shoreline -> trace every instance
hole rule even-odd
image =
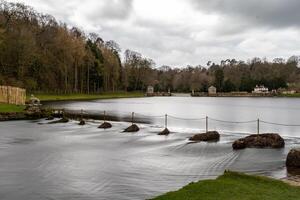
[[[62,101],[72,101],[91,100],[96,100],[109,99],[134,98],[145,97],[145,94],[141,92],[114,92],[116,93],[108,92],[110,93],[94,94],[42,94],[44,93],[39,94],[35,94],[36,97],[40,99],[41,102],[45,102]],[[31,98],[28,95],[27,99]]]
[[[64,95],[48,94],[37,94],[36,97],[40,99],[41,102],[53,102],[58,101],[56,102],[65,101],[74,101],[95,100],[113,99],[132,98],[138,98],[145,97],[144,93],[138,92],[117,92],[115,93],[91,94],[87,95],[88,94],[68,94]],[[25,110],[26,106],[24,105],[17,105],[2,103],[0,103],[0,118],[4,115],[6,116],[10,114],[12,115],[18,113],[19,116],[21,112],[22,113],[25,114]],[[30,97],[28,96],[26,97],[27,101],[28,101]]]

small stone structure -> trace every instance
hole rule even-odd
[[[25,105],[26,97],[26,90],[22,88],[15,87],[9,86],[0,86],[0,103],[12,104],[19,105]]]
[[[211,85],[208,89],[208,95],[210,96],[214,96],[217,94],[217,90],[216,87],[212,86]]]
[[[32,94],[28,104],[27,105],[26,109],[25,109],[27,114],[31,115],[33,114],[40,113],[41,111],[40,107],[41,105],[40,100]]]
[[[31,95],[29,105],[36,106],[40,106],[41,104],[39,99],[32,94]]]

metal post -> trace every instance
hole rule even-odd
[[[260,121],[261,120],[257,119],[257,134],[261,133],[260,132]]]
[[[83,109],[81,109],[81,120],[83,120]]]
[[[167,128],[167,123],[168,125],[167,119],[168,115],[166,113],[165,115],[165,128]]]
[[[132,126],[134,123],[134,112],[132,112]]]
[[[106,122],[106,111],[104,111],[103,114],[103,121]]]
[[[206,116],[206,134],[208,131],[208,116]]]

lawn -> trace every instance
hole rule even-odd
[[[300,187],[291,186],[281,181],[265,177],[256,176],[248,175],[243,174],[234,172],[226,172],[215,180],[208,180],[200,181],[196,183],[192,183],[175,192],[170,192],[152,200],[300,200]]]
[[[0,103],[0,113],[7,112],[22,112],[24,110],[25,106],[21,106],[9,104],[4,104]]]
[[[123,98],[143,97],[144,95],[143,93],[139,92],[114,92],[116,93],[112,93],[92,94],[36,94],[34,95],[42,101],[48,101],[67,100],[84,100],[103,99]],[[30,97],[30,95],[28,95],[27,99],[31,98]]]
[[[278,96],[283,97],[300,97],[300,93],[297,93],[293,94],[281,94]]]

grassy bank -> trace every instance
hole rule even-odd
[[[85,100],[104,99],[125,98],[142,97],[145,95],[144,94],[140,92],[114,92],[116,93],[112,93],[92,94],[42,94],[35,94],[35,96],[39,98],[42,101],[57,101],[62,100],[60,101],[69,100]],[[20,106],[8,104],[4,104],[0,103],[0,113],[7,112],[20,112],[24,111],[25,106]],[[30,97],[30,95],[27,95],[27,101]]]
[[[0,103],[0,113],[3,112],[22,112],[25,108],[25,106],[21,106],[8,104],[4,104]]]
[[[62,100],[60,101],[69,100],[85,100],[104,99],[124,98],[142,97],[145,95],[144,94],[140,92],[114,92],[116,93],[112,93],[92,94],[35,94],[35,96],[39,98],[42,101],[55,101]],[[27,98],[29,99],[30,98],[30,94]]]
[[[166,194],[156,198],[153,200],[219,200],[261,200],[259,199],[268,200],[295,200],[300,198],[300,187],[291,186],[281,181],[264,177],[254,176],[247,175],[234,172],[226,172],[215,180],[206,180],[195,183],[192,183],[179,190],[174,192],[170,192]]]
[[[278,96],[283,97],[298,97],[299,98],[300,97],[300,93],[297,93],[293,94],[281,94]]]

